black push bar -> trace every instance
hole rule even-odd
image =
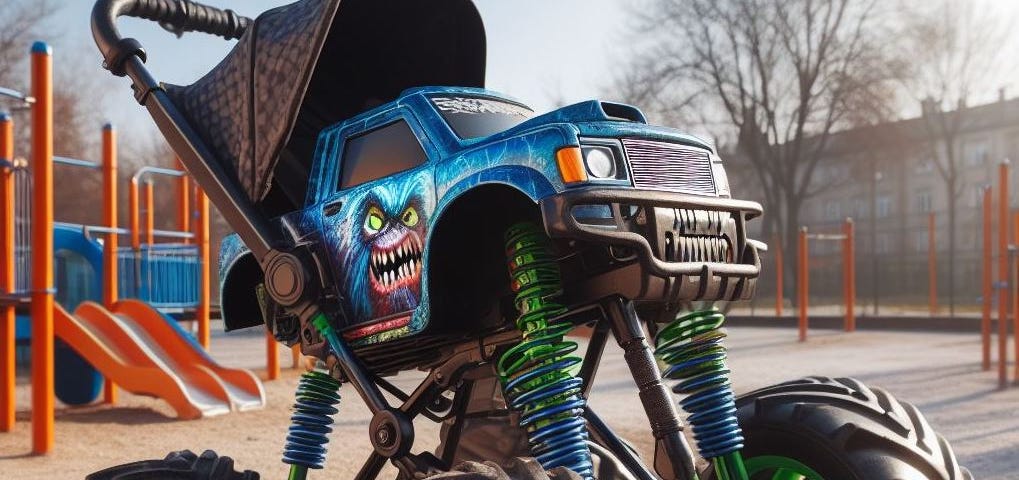
[[[159,129],[191,174],[259,261],[264,262],[271,251],[288,243],[251,202],[237,183],[223,168],[215,155],[181,113],[160,84],[145,67],[146,54],[140,43],[132,38],[122,38],[116,26],[117,17],[127,16],[152,20],[175,32],[194,31],[218,35],[228,39],[241,37],[252,21],[229,10],[223,10],[186,0],[97,0],[93,8],[91,22],[94,39],[104,58],[104,67],[117,76],[129,76],[138,103],[146,107]]]
[[[146,54],[137,40],[130,38],[121,38],[116,26],[116,19],[121,16],[141,18],[157,22],[166,29],[180,36],[184,32],[195,31],[220,36],[226,39],[240,38],[251,23],[251,19],[238,15],[230,9],[224,10],[186,0],[97,0],[92,12],[92,30],[96,43],[104,58],[104,66],[117,76],[125,76],[125,61],[131,56],[138,56],[145,62]]]

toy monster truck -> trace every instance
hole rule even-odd
[[[484,89],[484,29],[471,1],[305,0],[267,12],[253,20],[185,0],[99,0],[93,13],[93,31],[109,71],[132,78],[134,91],[191,172],[239,235],[225,241],[221,255],[222,309],[228,330],[263,325],[278,339],[320,359],[324,368],[303,376],[283,457],[295,479],[322,465],[340,383],[350,383],[373,413],[368,438],[375,449],[355,478],[373,479],[388,460],[406,479],[446,474],[461,460],[512,464],[514,457],[532,457],[552,474],[584,478],[695,479],[967,479],[947,444],[912,406],[850,379],[807,378],[734,397],[728,378],[719,311],[690,309],[694,303],[749,299],[754,293],[762,245],[746,237],[746,222],[762,213],[759,204],[732,199],[722,163],[709,143],[671,129],[648,125],[638,108],[593,100],[539,115],[518,101]],[[144,67],[145,54],[136,40],[120,38],[114,23],[120,14],[151,19],[176,32],[194,30],[240,39],[233,52],[209,74],[187,88],[158,83]],[[650,467],[585,404],[602,353],[610,334],[622,348],[656,443]],[[103,478],[178,467],[193,478],[239,478],[227,461],[222,474],[198,473],[199,457],[189,454],[108,471]],[[413,451],[415,417],[443,422],[441,445],[435,453]],[[699,469],[664,379],[674,379],[705,467]],[[383,377],[417,367],[429,374],[412,393],[401,392]],[[584,356],[564,335],[579,324],[593,326]],[[492,464],[484,474],[467,463],[468,478],[507,475]],[[515,468],[523,477],[545,477],[542,468]],[[384,390],[402,403],[391,405]]]

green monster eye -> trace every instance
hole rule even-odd
[[[384,225],[385,219],[384,221],[383,213],[378,208],[373,206],[369,209],[364,226],[365,231],[370,234],[374,234],[380,231]]]
[[[418,213],[414,207],[408,207],[401,216],[401,220],[403,224],[409,227],[414,227],[418,223],[419,219]]]

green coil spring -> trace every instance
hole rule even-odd
[[[586,442],[588,437],[586,423],[582,416],[586,403],[581,394],[582,380],[571,373],[570,369],[582,360],[572,354],[578,347],[575,342],[564,341],[563,337],[573,327],[570,323],[551,320],[567,310],[553,300],[562,291],[559,267],[550,240],[537,226],[529,223],[513,225],[506,233],[506,248],[512,289],[516,293],[515,305],[519,314],[515,324],[522,333],[523,340],[501,356],[498,363],[498,371],[506,397],[512,407],[522,413],[520,425],[527,429],[532,454],[546,470],[561,466],[571,469],[587,480],[594,478],[591,454]]]
[[[338,392],[341,383],[328,374],[316,371],[309,371],[302,375],[295,394],[296,399],[291,418],[291,425],[286,440],[282,462],[292,465],[290,479],[304,478],[308,468],[315,469],[323,468],[326,452],[325,445],[328,441],[327,434],[331,432],[333,420],[331,416],[338,412],[336,406],[341,398]]]
[[[690,312],[679,316],[656,335],[656,354],[668,367],[663,375],[667,379],[680,380],[673,388],[673,392],[687,396],[679,404],[689,415],[688,421],[692,426],[695,440],[703,457],[712,460],[719,479],[747,480],[747,475],[740,452],[744,440],[736,415],[735,397],[729,377],[730,371],[726,364],[727,353],[722,340],[727,336],[721,329],[725,316],[715,309]]]

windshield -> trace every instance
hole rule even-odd
[[[504,131],[515,126],[532,117],[535,113],[525,106],[507,101],[488,98],[474,97],[433,97],[431,100],[445,120],[459,137],[463,139],[486,137]]]

